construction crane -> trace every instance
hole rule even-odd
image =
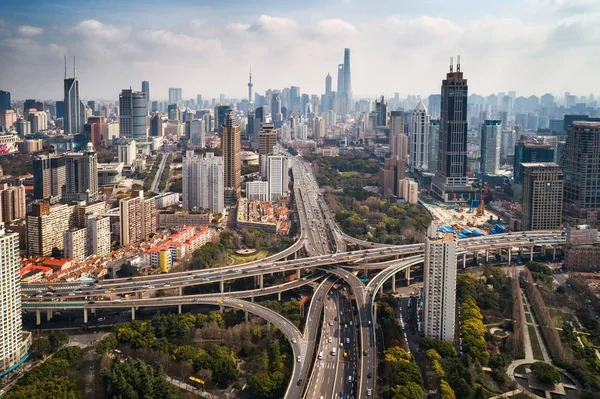
[[[484,212],[485,200],[485,196],[487,195],[488,189],[489,188],[487,184],[484,184],[484,185],[481,192],[479,204],[477,208],[476,215],[477,216],[483,216]]]

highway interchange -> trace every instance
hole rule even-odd
[[[38,325],[40,311],[73,308],[83,309],[86,322],[88,309],[131,308],[133,318],[137,308],[197,304],[208,304],[235,308],[255,314],[276,325],[291,342],[295,358],[293,375],[287,389],[286,398],[331,398],[340,396],[360,398],[377,395],[376,382],[377,351],[374,321],[374,300],[382,284],[398,272],[423,262],[423,244],[392,246],[368,243],[348,236],[340,231],[320,193],[310,167],[298,158],[290,157],[294,178],[294,189],[301,229],[300,238],[288,249],[265,259],[240,265],[156,275],[106,280],[97,283],[67,282],[52,283],[50,290],[47,283],[23,284],[23,310],[38,311]],[[537,231],[525,233],[509,233],[496,236],[486,236],[459,240],[458,256],[474,256],[483,251],[487,258],[489,250],[507,254],[509,261],[522,248],[522,256],[533,256],[533,249],[544,250],[565,244],[565,238],[558,231]],[[329,274],[314,291],[303,333],[282,316],[256,303],[240,300],[278,293],[308,284],[313,284]],[[224,281],[253,277],[257,288],[248,291],[224,292]],[[216,283],[220,285],[220,293],[195,295],[181,295],[182,287]],[[297,274],[297,280],[268,287],[263,284],[264,275],[274,273]],[[357,268],[381,270],[365,285],[351,272]],[[368,249],[347,251],[346,243],[359,245]],[[308,257],[290,260],[303,248],[308,252]],[[160,290],[167,296],[142,298],[142,294],[152,294]],[[125,301],[119,297],[128,294],[135,294]],[[335,346],[337,354],[331,354]]]

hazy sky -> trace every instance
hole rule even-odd
[[[224,92],[227,97],[245,97],[247,92],[248,68],[252,67],[255,92],[263,92],[267,89],[300,86],[302,93],[323,94],[326,73],[331,73],[335,91],[337,63],[343,63],[343,47],[350,47],[354,97],[380,95],[437,93],[452,55],[461,54],[461,68],[469,81],[470,92],[484,94],[513,90],[522,95],[552,93],[562,95],[567,90],[579,95],[600,92],[600,0],[316,0],[15,0],[3,0],[0,15],[0,88],[12,92],[13,98],[55,99],[62,97],[63,55],[69,54],[69,76],[72,72],[72,56],[76,55],[81,97],[116,99],[120,90],[131,86],[139,91],[142,80],[150,80],[151,100],[167,99],[168,87],[183,87],[183,98],[195,98],[197,93],[211,99]]]

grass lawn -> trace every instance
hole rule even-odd
[[[268,256],[269,252],[266,250],[261,250],[251,255],[246,256],[237,254],[231,254],[230,257],[234,259],[234,263],[232,264],[241,264],[258,260],[262,259]]]
[[[339,175],[343,177],[360,177],[361,175],[359,172],[355,171],[349,171],[345,172],[339,172]]]
[[[533,323],[533,321],[530,313],[525,313],[525,317],[527,322],[529,323]]]
[[[527,325],[531,344],[532,348],[533,354],[534,359],[537,360],[544,361],[543,356],[540,344],[537,338],[537,336],[535,332],[534,326],[530,325]]]

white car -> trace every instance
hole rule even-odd
[[[301,362],[301,356],[297,356],[297,362]]]
[[[297,342],[296,338],[293,338],[292,341],[293,344],[296,344]]]
[[[372,393],[372,390],[369,388],[368,388],[366,393],[367,397],[370,397]]]

